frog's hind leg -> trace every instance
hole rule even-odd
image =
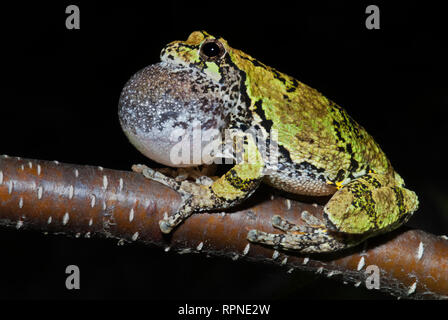
[[[351,234],[363,234],[371,236],[393,230],[406,222],[418,206],[418,198],[414,192],[404,188],[404,183],[398,174],[392,175],[386,175],[374,173],[370,173],[356,179],[341,187],[333,196],[329,201],[324,208],[324,216],[327,222],[327,225],[330,230]]]
[[[277,215],[272,217],[272,225],[286,233],[268,233],[257,230],[250,230],[247,237],[249,241],[266,245],[271,246],[277,249],[290,250],[305,253],[309,253],[330,252],[340,250],[356,244],[352,242],[344,242],[343,238],[328,232],[322,221],[304,211],[301,218],[307,223],[304,225],[294,224]]]
[[[295,225],[277,216],[272,217],[273,226],[286,232],[282,234],[268,233],[252,229],[248,234],[249,241],[272,246],[279,249],[292,250],[305,253],[314,253],[336,251],[353,246],[372,236],[395,229],[405,222],[418,207],[418,200],[415,193],[405,188],[401,179],[398,175],[393,176],[370,173],[352,181],[338,190],[324,208],[324,222],[308,214],[302,214],[302,218],[307,225]]]

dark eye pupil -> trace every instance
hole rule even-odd
[[[208,43],[203,44],[202,49],[203,54],[210,58],[218,56],[220,53],[220,48],[216,43],[212,42],[208,42]]]

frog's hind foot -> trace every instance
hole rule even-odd
[[[307,211],[303,211],[301,215],[301,220],[306,224],[296,224],[292,223],[278,215],[273,216],[271,220],[272,224],[275,228],[279,229],[285,232],[312,232],[313,229],[325,229],[326,227],[324,221],[315,217],[316,216],[312,215]]]
[[[285,232],[296,232],[294,231],[304,232],[306,231],[304,227],[305,226],[302,226],[291,223],[285,219],[278,215],[276,215],[271,218],[272,225],[276,228],[281,230]]]
[[[304,211],[301,218],[305,221],[305,225],[294,224],[277,215],[272,217],[272,223],[274,227],[285,232],[279,234],[273,233],[268,233],[257,230],[250,230],[246,238],[252,242],[271,246],[276,249],[289,250],[307,253],[331,252],[343,249],[349,246],[349,245],[328,232],[321,220]]]
[[[308,211],[304,210],[301,214],[301,219],[305,222],[307,226],[314,228],[325,228],[325,222],[322,220],[309,213]]]

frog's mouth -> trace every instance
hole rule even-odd
[[[222,100],[219,95],[218,85],[203,74],[195,70],[182,68],[162,62],[147,67],[136,73],[126,84],[122,91],[119,102],[119,119],[123,130],[133,145],[142,153],[149,158],[164,165],[179,167],[197,166],[210,160],[209,156],[203,152],[214,138],[218,136],[227,123],[227,116],[224,111]]]

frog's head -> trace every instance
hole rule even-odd
[[[148,66],[134,75],[123,88],[119,104],[119,115],[121,126],[131,142],[146,156],[160,163],[170,166],[192,166],[205,163],[203,154],[198,164],[195,149],[201,151],[210,145],[210,136],[215,136],[228,126],[229,114],[235,105],[235,101],[239,101],[241,76],[236,67],[230,65],[231,61],[228,57],[229,48],[226,41],[222,39],[217,39],[205,32],[193,32],[186,41],[176,41],[169,44],[161,51],[161,63]],[[179,163],[177,159],[173,159],[173,149],[175,155],[179,153],[175,150],[189,150],[188,162]],[[193,141],[198,135],[194,133],[199,127],[201,141]],[[181,137],[176,136],[176,132],[184,132]],[[185,141],[185,145],[180,145],[178,141]]]
[[[204,31],[196,31],[190,34],[186,41],[175,41],[170,43],[161,50],[161,61],[187,68],[194,68],[202,72],[215,81],[222,83],[225,81],[225,73],[228,72],[229,67],[228,54],[232,50],[224,39],[215,37]]]

